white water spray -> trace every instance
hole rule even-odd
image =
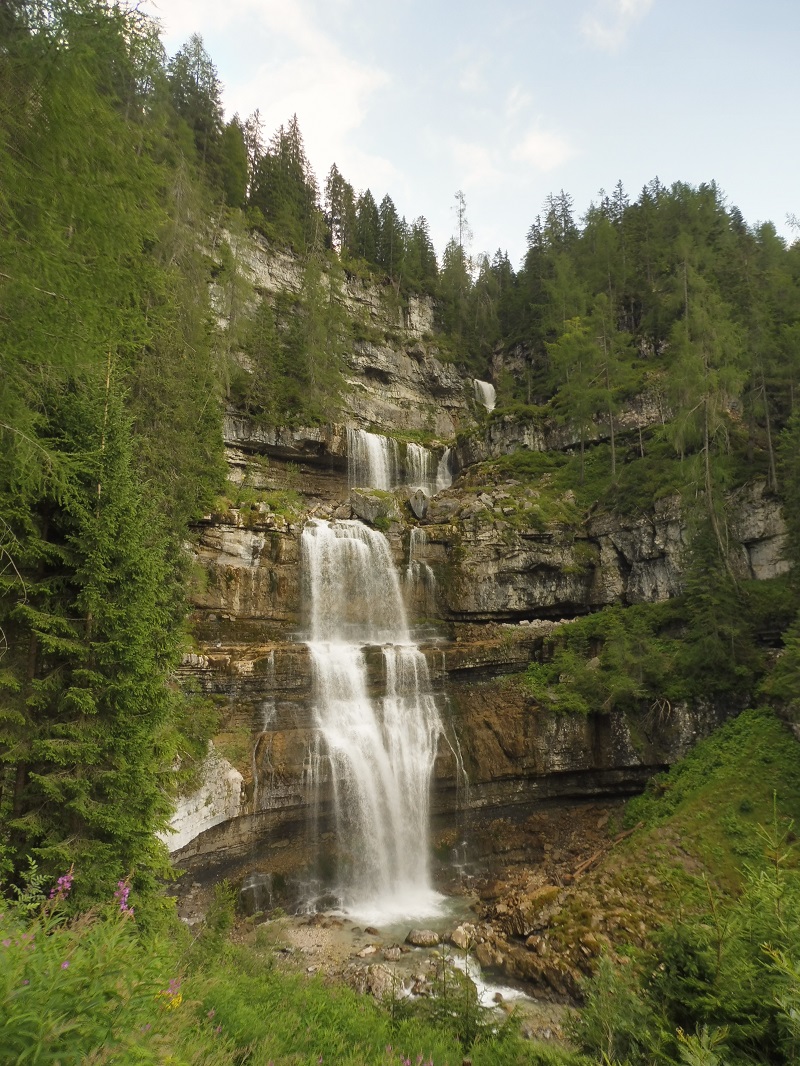
[[[406,447],[406,462],[405,479],[407,484],[415,490],[422,489],[428,496],[432,496],[436,490],[436,478],[435,457],[429,449],[414,443],[408,443]]]
[[[453,456],[452,449],[447,446],[444,450],[438,463],[436,475],[436,493],[450,487],[453,482]]]
[[[399,466],[397,442],[391,438],[359,429],[348,429],[348,478],[350,486],[368,487],[387,491],[397,487]]]
[[[424,557],[427,540],[426,532],[420,527],[412,527],[410,535],[408,561],[405,575],[405,579],[408,596],[415,609],[426,618],[431,618],[436,614],[437,608],[435,575]]]
[[[491,383],[474,379],[473,384],[475,398],[480,403],[490,412],[494,409],[496,401],[496,391],[494,387]]]
[[[343,906],[362,920],[378,923],[433,915],[442,897],[431,889],[428,852],[429,794],[438,738],[442,727],[424,655],[411,640],[397,577],[386,538],[356,521],[311,521],[302,534],[303,569],[310,614],[309,647],[313,663],[315,723],[322,739],[332,786],[340,851],[349,851],[349,861],[338,888]],[[381,645],[385,683],[382,695],[370,692],[364,646]]]

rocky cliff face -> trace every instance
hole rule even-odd
[[[667,712],[576,717],[557,716],[538,708],[517,680],[555,626],[604,604],[658,601],[680,592],[687,532],[678,497],[658,499],[645,514],[581,513],[568,492],[554,504],[546,483],[487,482],[471,475],[477,462],[517,449],[548,450],[574,444],[568,428],[500,416],[486,423],[475,409],[470,382],[435,356],[430,305],[412,300],[400,322],[375,290],[353,280],[345,296],[394,342],[359,344],[351,355],[345,415],[340,423],[305,429],[259,429],[232,414],[224,428],[232,484],[251,489],[251,502],[207,516],[196,533],[192,623],[197,645],[181,669],[219,702],[224,717],[205,787],[176,813],[175,860],[190,869],[264,867],[291,880],[309,866],[312,850],[332,848],[330,782],[323,782],[311,817],[308,770],[314,735],[309,654],[301,639],[305,625],[299,539],[307,517],[367,517],[384,531],[404,580],[407,602],[416,619],[446,726],[437,757],[433,803],[434,837],[443,853],[462,837],[489,853],[497,819],[519,820],[554,804],[579,803],[638,791],[653,772],[673,762],[737,708],[677,706]],[[426,430],[442,447],[462,431],[457,452],[462,477],[419,507],[409,506],[412,487],[392,494],[350,490],[347,471],[347,429],[367,426],[393,431]],[[755,481],[731,497],[732,529],[741,576],[767,578],[784,572],[785,527],[777,502]],[[251,244],[245,252],[254,282],[265,288],[298,285],[295,263]],[[657,396],[641,399],[620,422],[632,430],[663,419]],[[287,489],[294,495],[291,506],[274,503]],[[369,665],[374,679],[382,668],[378,655]],[[598,439],[609,430],[598,422]]]

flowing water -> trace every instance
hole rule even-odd
[[[436,492],[441,491],[450,487],[453,481],[453,454],[451,449],[447,446],[444,450],[439,460],[436,475]]]
[[[314,687],[314,715],[323,757],[315,765],[313,785],[319,788],[323,774],[330,780],[340,854],[344,857],[336,890],[346,912],[372,924],[436,914],[442,900],[430,885],[428,832],[430,785],[441,723],[424,655],[412,641],[390,548],[382,534],[356,521],[309,521],[302,534],[302,558]],[[367,669],[367,656],[382,665],[382,685],[373,687]]]
[[[445,448],[439,460],[434,451],[410,441],[405,447],[405,461],[401,463],[397,441],[389,437],[364,430],[350,428],[348,432],[348,479],[350,487],[367,487],[388,491],[407,485],[415,489],[422,489],[429,497],[450,486],[453,480],[451,448]]]
[[[352,429],[348,431],[348,477],[351,486],[368,487],[389,491],[399,484],[399,463],[397,442],[391,438],[359,429]]]
[[[490,412],[494,409],[496,401],[496,391],[494,387],[491,383],[475,379],[474,378],[473,383],[475,398],[479,402]]]
[[[409,601],[418,614],[427,619],[435,617],[437,612],[436,581],[433,571],[424,558],[427,541],[427,535],[422,527],[413,527],[410,532],[408,562],[405,574],[405,580]]]
[[[415,489],[421,489],[431,496],[435,493],[437,480],[436,460],[434,455],[429,449],[414,443],[408,443],[406,449],[406,484]]]

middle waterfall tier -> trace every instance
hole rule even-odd
[[[348,478],[350,486],[367,487],[387,491],[404,486],[423,490],[430,496],[450,486],[453,480],[453,455],[450,448],[445,448],[441,454],[411,441],[401,448],[393,438],[359,429],[350,428],[348,432]]]
[[[331,782],[340,866],[336,892],[346,910],[377,922],[434,913],[439,899],[430,884],[428,839],[431,779],[442,725],[424,655],[410,638],[397,575],[385,537],[356,521],[312,521],[303,530],[302,547],[314,689],[314,718],[318,733],[321,757],[314,784],[319,787],[322,768]],[[367,676],[365,646],[381,646],[384,679],[380,692],[370,688]]]

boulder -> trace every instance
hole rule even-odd
[[[408,934],[406,938],[406,943],[419,947],[432,947],[437,946],[440,942],[441,938],[439,934],[433,930],[419,929],[413,929]]]
[[[417,489],[410,497],[408,502],[412,512],[417,519],[421,520],[425,518],[427,514],[429,505],[429,496],[421,489]]]
[[[374,524],[379,519],[396,520],[400,517],[397,502],[393,495],[379,490],[354,489],[350,493],[350,505],[353,512],[357,517],[370,524]]]
[[[463,923],[454,930],[450,937],[451,943],[461,950],[467,951],[474,946],[476,939],[476,929],[474,925],[470,923]]]

